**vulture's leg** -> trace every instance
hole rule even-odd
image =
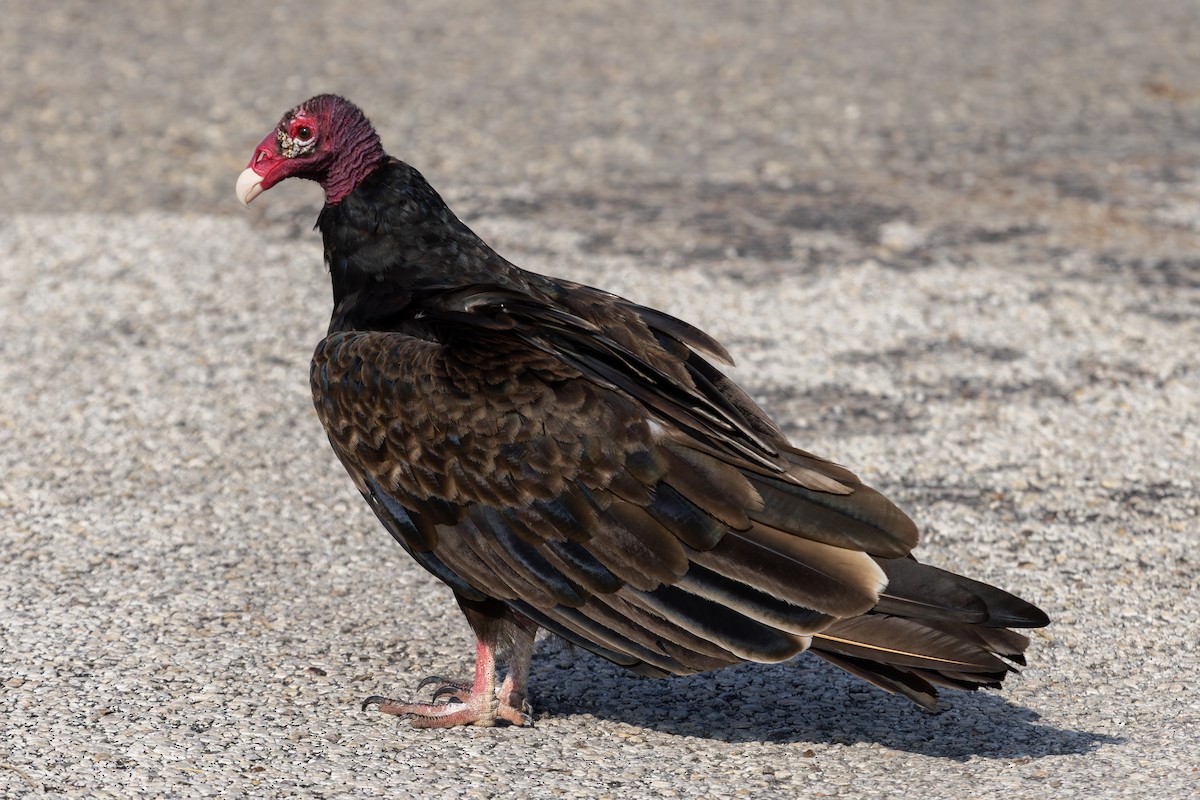
[[[522,618],[517,618],[512,625],[513,632],[508,659],[508,671],[502,684],[496,691],[502,713],[506,708],[512,710],[521,719],[531,722],[531,709],[528,701],[527,686],[537,626]],[[527,722],[510,719],[514,724],[521,725]]]
[[[525,620],[513,618],[507,610],[500,616],[483,613],[460,600],[463,610],[477,637],[475,674],[472,684],[449,682],[436,676],[422,680],[421,686],[436,684],[433,699],[449,695],[448,702],[406,703],[377,696],[366,699],[362,706],[376,705],[381,712],[401,716],[411,716],[413,727],[450,727],[460,725],[494,726],[500,721],[519,726],[531,725],[532,721],[525,698],[536,627]],[[497,686],[496,674],[498,650],[502,643],[510,644],[509,672],[501,685]]]

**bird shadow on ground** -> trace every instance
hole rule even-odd
[[[900,697],[889,695],[813,657],[776,665],[744,664],[711,673],[658,680],[641,677],[561,642],[547,639],[539,644],[531,682],[532,701],[538,718],[586,715],[674,735],[699,737],[734,743],[759,742],[834,744],[876,744],[911,753],[960,760],[971,758],[1017,759],[1090,752],[1102,744],[1122,742],[1120,738],[1092,732],[1061,729],[1039,723],[1037,712],[1009,704],[999,693],[942,691],[943,711],[928,713]]]

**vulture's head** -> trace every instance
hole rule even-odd
[[[386,157],[376,132],[361,110],[346,99],[335,95],[319,95],[301,104],[284,115],[277,127],[258,145],[247,168],[237,179],[236,192],[241,203],[248,204],[260,194],[286,178],[297,177],[317,181],[324,188],[327,204],[337,203],[351,191]]]

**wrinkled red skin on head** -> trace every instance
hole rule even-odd
[[[376,133],[360,110],[342,98],[330,95],[316,97],[287,113],[273,131],[265,137],[255,150],[247,167],[261,177],[260,191],[265,191],[289,177],[298,177],[318,181],[325,190],[327,203],[336,203],[348,194],[385,156]],[[310,128],[316,144],[310,149],[300,147],[305,140],[299,136],[300,128]],[[297,149],[289,153],[293,142]]]

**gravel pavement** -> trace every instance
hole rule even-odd
[[[348,2],[0,3],[0,473],[0,797],[137,798],[650,797],[1190,798],[1200,786],[1200,559],[1195,550],[1200,495],[1200,9],[1193,2],[923,3]],[[850,466],[909,510],[924,530],[923,559],[1002,585],[1042,605],[1055,623],[1033,637],[1029,666],[1000,692],[946,694],[945,711],[932,716],[811,658],[664,681],[644,680],[550,638],[539,643],[532,680],[536,727],[421,731],[358,705],[368,694],[410,695],[423,675],[468,673],[472,642],[447,590],[406,558],[372,517],[330,453],[308,399],[307,361],[330,312],[311,185],[283,185],[244,211],[231,191],[253,148],[286,108],[322,90],[348,94],[374,119],[389,150],[421,168],[467,222],[517,264],[601,286],[684,317],[719,336],[739,361],[734,373],[801,445]]]

